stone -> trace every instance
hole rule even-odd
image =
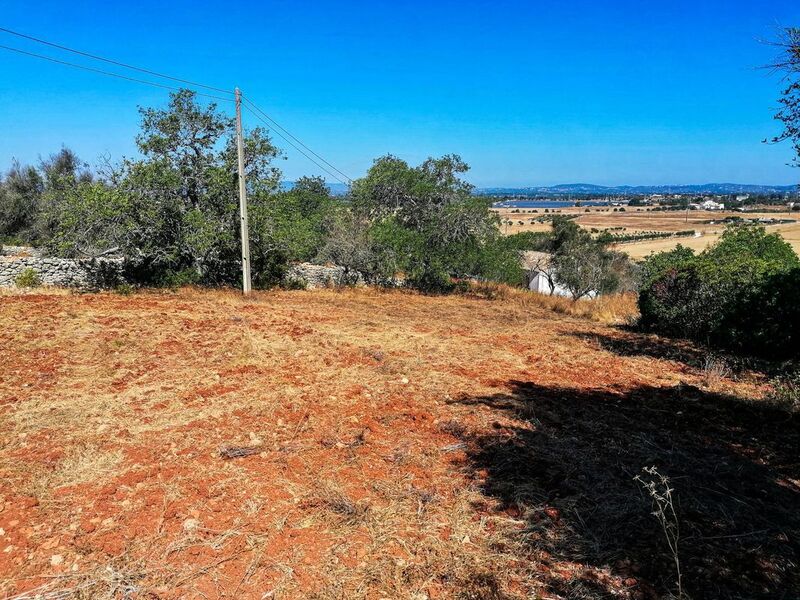
[[[48,286],[85,288],[90,287],[102,287],[104,282],[124,283],[122,275],[123,262],[121,258],[77,259],[67,259],[42,256],[41,251],[31,248],[25,249],[15,248],[12,253],[7,246],[0,255],[0,287],[15,287],[18,276],[29,269],[33,270],[38,276],[42,285]]]
[[[309,263],[300,263],[290,267],[285,276],[284,281],[288,284],[295,284],[308,289],[312,289],[350,285],[364,285],[363,276],[357,272],[349,272],[344,267],[335,265],[328,266]]]

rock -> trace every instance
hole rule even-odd
[[[349,285],[364,285],[363,276],[357,272],[350,272],[342,266],[326,266],[309,263],[300,263],[289,268],[284,278],[285,282],[290,285],[298,285],[307,289],[313,289]]]
[[[41,285],[63,287],[101,287],[114,285],[125,282],[122,276],[123,261],[119,258],[104,258],[89,260],[84,260],[43,257],[39,251],[30,248],[28,253],[18,251],[8,256],[6,250],[0,257],[0,287],[14,287],[20,274],[30,270],[36,273]]]
[[[183,523],[183,527],[184,531],[189,532],[193,532],[197,530],[201,525],[200,520],[193,518],[187,518]]]
[[[51,556],[50,562],[52,566],[57,566],[63,563],[63,556],[61,555],[56,554]]]

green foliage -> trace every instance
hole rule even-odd
[[[15,161],[12,167],[6,175],[0,186],[0,238],[17,241],[27,241],[33,239],[33,231],[43,186],[43,181],[38,171],[32,167],[22,167]]]
[[[453,289],[455,277],[497,277],[521,283],[522,271],[512,265],[519,262],[518,251],[500,241],[497,215],[490,210],[490,200],[471,195],[472,187],[459,177],[469,168],[458,156],[450,155],[439,158],[430,158],[416,168],[395,157],[388,156],[378,159],[364,178],[354,182],[349,220],[357,231],[354,237],[359,243],[357,249],[335,233],[326,249],[324,257],[336,256],[362,271],[368,280],[389,282],[402,273],[408,285],[427,292],[447,292]]]
[[[136,139],[140,157],[105,166],[101,178],[95,178],[67,148],[33,168],[15,165],[0,186],[0,239],[22,239],[45,246],[54,256],[91,259],[112,254],[124,257],[124,279],[138,284],[178,287],[184,285],[239,285],[241,278],[238,173],[233,120],[218,111],[214,104],[201,105],[192,91],[184,90],[171,94],[166,108],[141,108],[141,130]],[[252,278],[256,288],[279,284],[292,261],[334,262],[349,271],[354,281],[361,275],[369,282],[385,285],[406,284],[427,292],[448,292],[459,279],[477,278],[519,285],[525,283],[519,255],[524,251],[549,249],[554,237],[541,233],[524,233],[502,238],[489,198],[472,196],[472,186],[461,178],[469,168],[456,154],[428,159],[416,168],[393,156],[378,158],[365,177],[355,182],[349,196],[335,200],[321,178],[301,178],[291,190],[280,191],[280,172],[272,163],[281,155],[264,132],[258,129],[245,133],[245,164],[248,196]],[[116,265],[104,275],[104,285],[113,287],[120,281]],[[559,226],[578,236],[581,230],[574,224]],[[557,222],[569,223],[566,217],[551,215]]]
[[[793,161],[793,166],[800,166],[800,28],[795,27],[783,28],[780,38],[776,44],[783,51],[776,62],[770,67],[783,73],[787,83],[778,101],[779,107],[775,114],[775,119],[781,121],[783,126],[783,131],[771,140],[774,143],[789,141],[793,146],[795,153]]]
[[[41,279],[38,273],[32,268],[28,267],[19,273],[14,280],[16,287],[21,288],[33,288],[41,285]]]
[[[30,244],[37,245],[47,242],[52,235],[56,222],[49,213],[52,206],[60,201],[63,194],[80,184],[90,182],[93,177],[72,151],[64,147],[59,152],[40,162],[39,166],[21,166],[16,160],[0,184],[0,238],[19,244]]]
[[[135,288],[130,284],[126,283],[118,284],[114,289],[115,293],[122,296],[131,296],[135,292]]]
[[[251,250],[259,281],[263,285],[275,284],[280,279],[282,267],[279,263],[285,264],[289,261],[309,261],[319,254],[324,242],[327,228],[335,207],[330,191],[320,178],[301,178],[290,191],[275,194],[259,193],[253,199],[250,210]]]
[[[800,260],[788,244],[777,234],[767,234],[763,227],[752,225],[729,225],[717,244],[698,255],[680,246],[671,252],[652,255],[645,261],[639,301],[642,326],[665,334],[690,338],[738,352],[779,358],[797,356],[800,351],[800,317],[794,307],[800,290]]]
[[[552,232],[545,250],[551,254],[550,266],[552,285],[558,284],[567,289],[575,300],[598,293],[610,293],[631,288],[634,277],[633,267],[625,254],[610,251],[606,248],[603,240],[593,238],[590,232],[582,228],[568,217],[556,216],[552,222]]]
[[[498,244],[502,247],[510,251],[522,252],[527,251],[546,251],[550,242],[550,235],[546,232],[536,232],[526,231],[502,237],[498,240]]]
[[[163,109],[141,109],[142,127],[136,141],[143,158],[125,161],[110,171],[102,183],[76,175],[64,159],[45,172],[41,230],[46,231],[47,247],[56,255],[75,257],[120,253],[127,259],[127,276],[142,283],[171,286],[191,284],[236,285],[241,281],[237,172],[234,121],[216,111],[216,105],[200,106],[193,92],[184,90],[171,94],[169,105]],[[277,191],[281,173],[270,164],[280,154],[263,131],[256,129],[245,135],[246,176],[253,216],[250,229],[256,248],[252,262],[254,283],[273,283],[292,256],[310,255],[308,236],[297,225],[288,198],[273,203],[269,195]]]
[[[768,398],[772,403],[779,407],[794,413],[800,412],[800,370],[796,370],[774,378],[771,382],[773,389]]]
[[[55,255],[73,258],[95,257],[122,248],[127,248],[132,241],[127,239],[135,224],[129,196],[101,182],[80,182],[67,186],[60,192],[57,200],[50,202],[42,214],[42,220],[53,224],[52,232],[45,244],[49,251]]]

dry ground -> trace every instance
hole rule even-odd
[[[704,354],[697,349],[555,312],[530,294],[509,293],[492,300],[476,297],[434,297],[370,290],[258,293],[245,300],[234,293],[185,290],[178,293],[143,292],[132,296],[46,292],[0,295],[0,598],[506,598],[660,598],[675,589],[673,567],[649,504],[631,478],[651,463],[673,478],[683,536],[680,549],[686,589],[696,598],[799,598],[800,498],[797,423],[758,400],[766,388],[760,376],[741,372],[736,380],[703,372]]]
[[[692,229],[703,234],[700,238],[684,237],[669,239],[648,240],[621,244],[616,247],[627,253],[634,259],[644,258],[652,252],[656,252],[673,249],[678,243],[699,251],[716,241],[725,227],[719,222],[730,215],[746,218],[769,218],[794,219],[795,223],[767,226],[768,232],[778,232],[792,245],[796,252],[800,255],[800,214],[778,213],[702,211],[671,211],[648,212],[644,208],[627,207],[625,212],[605,212],[593,207],[588,214],[585,208],[569,208],[559,209],[561,214],[578,214],[576,222],[587,229],[594,228],[601,229],[613,227],[625,227],[629,233],[640,231],[662,231],[666,232]],[[502,225],[502,232],[510,234],[525,231],[548,231],[550,227],[549,223],[529,223],[529,219],[544,215],[544,209],[537,209],[537,213],[513,213],[507,209],[498,211],[503,220],[512,220],[514,224],[507,227]],[[517,224],[521,219],[525,225]],[[525,211],[534,209],[519,209]]]

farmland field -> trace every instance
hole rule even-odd
[[[702,235],[698,237],[678,237],[667,239],[657,239],[617,244],[615,248],[625,252],[635,259],[641,259],[653,252],[669,250],[680,244],[700,251],[717,240],[724,228],[721,221],[727,217],[792,219],[797,222],[767,226],[767,231],[780,233],[800,255],[800,214],[751,212],[744,213],[724,211],[688,211],[666,211],[648,212],[644,208],[628,207],[624,212],[616,212],[606,209],[589,208],[589,212],[584,208],[569,208],[559,209],[559,214],[577,215],[576,222],[587,229],[625,228],[621,233],[630,233],[648,231],[671,232],[694,230]],[[502,231],[509,234],[524,231],[549,231],[549,223],[528,223],[532,218],[544,216],[544,209],[538,209],[537,213],[515,213],[506,209],[498,211],[503,220],[511,220],[514,224],[502,227]]]
[[[131,296],[53,292],[0,295],[0,595],[9,598],[113,598],[657,598],[674,589],[673,566],[647,502],[632,479],[644,466],[655,465],[674,478],[686,544],[682,551],[685,586],[700,598],[769,598],[800,593],[797,571],[799,526],[798,424],[763,403],[764,379],[753,373],[709,379],[699,349],[574,317],[547,309],[548,299],[510,291],[493,300],[475,296],[435,297],[369,290],[258,293],[245,300],[234,293],[185,290],[177,293],[144,292]]]

